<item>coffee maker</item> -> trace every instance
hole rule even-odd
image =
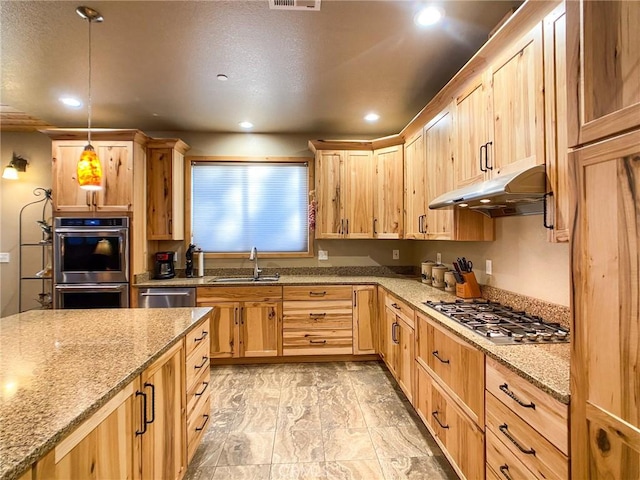
[[[174,262],[175,252],[171,251],[166,251],[164,252],[159,252],[155,253],[154,260],[154,279],[169,279],[175,277],[175,271]]]

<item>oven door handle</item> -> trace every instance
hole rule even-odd
[[[180,292],[176,293],[166,292],[158,292],[160,293],[152,292],[142,292],[141,291],[140,296],[144,297],[161,296],[163,297],[168,296],[177,296],[175,297],[189,296],[193,294],[190,292]]]
[[[124,290],[128,288],[128,284],[118,285],[84,284],[77,284],[73,285],[67,284],[62,285],[56,285],[54,289],[62,291],[66,290],[70,291],[77,290],[93,290],[116,291],[120,291]]]

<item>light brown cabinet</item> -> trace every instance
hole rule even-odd
[[[375,176],[375,168],[372,151],[344,150],[346,151],[320,150],[316,152],[316,192],[317,200],[316,223],[316,238],[323,238],[327,239],[344,238],[364,239],[373,238],[373,192]]]
[[[400,239],[404,237],[403,226],[404,222],[403,199],[403,148],[400,144],[375,150],[373,154],[375,163],[375,183],[373,195],[374,202],[373,211],[373,237],[381,239]]]
[[[407,140],[404,147],[404,200],[405,216],[404,220],[405,230],[404,238],[409,239],[424,239],[423,225],[426,212],[425,207],[427,203],[426,198],[426,169],[424,143],[423,133],[422,130]]]
[[[283,356],[310,355],[324,355],[353,354],[353,309],[352,305],[353,291],[352,286],[326,285],[312,285],[308,286],[283,286],[283,325],[282,332]]]
[[[202,438],[210,418],[210,396],[211,392],[210,383],[210,337],[211,329],[210,321],[208,318],[185,336],[185,347],[186,363],[185,370],[186,398],[187,456],[187,464],[191,461]]]
[[[640,29],[640,3],[636,1],[583,1],[567,1],[568,67],[567,95],[568,99],[568,127],[569,147],[583,145],[637,127],[640,117]]]
[[[377,288],[373,285],[357,285],[353,287],[353,354],[356,355],[377,353],[376,343],[377,345]]]
[[[281,331],[282,325],[282,287],[260,286],[262,287],[198,287],[197,292],[197,305],[214,307],[211,325],[212,332],[210,347],[210,358],[267,357],[282,355]]]
[[[414,310],[409,306],[387,292],[384,297],[384,360],[390,370],[409,401],[413,400],[414,382],[415,335],[414,330]]]
[[[612,139],[579,149],[570,154],[570,165],[574,166],[577,204],[576,220],[572,236],[572,265],[573,305],[571,376],[571,470],[573,478],[603,479],[608,478],[636,478],[640,469],[640,399],[639,352],[640,312],[638,308],[640,289],[638,234],[640,230],[638,192],[640,188],[640,128]]]
[[[186,143],[178,139],[151,139],[147,146],[147,236],[149,240],[184,240],[184,204],[185,198],[184,183],[184,155],[190,148]]]

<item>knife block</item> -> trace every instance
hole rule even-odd
[[[481,297],[481,293],[479,285],[473,272],[465,272],[467,273],[462,273],[465,283],[460,283],[456,284],[456,296],[466,299],[471,298],[477,298]]]

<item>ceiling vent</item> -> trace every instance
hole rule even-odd
[[[269,8],[275,10],[300,10],[319,11],[320,9],[321,0],[269,0]]]

